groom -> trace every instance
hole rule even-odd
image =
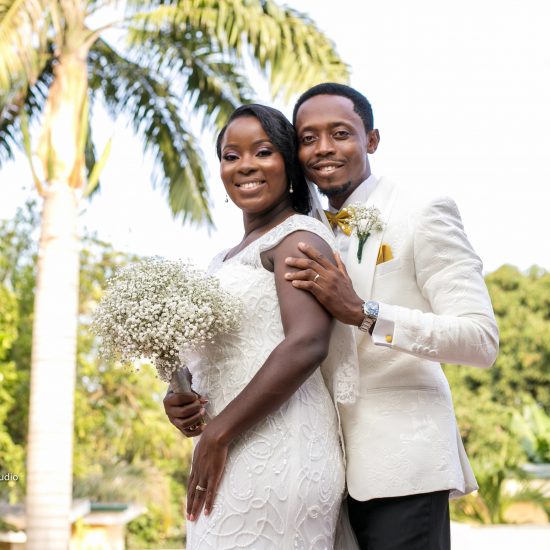
[[[449,387],[439,363],[443,362],[488,367],[494,362],[498,346],[498,334],[480,263],[466,237],[454,202],[446,197],[425,198],[419,190],[404,190],[384,178],[377,179],[371,174],[368,156],[376,151],[380,133],[374,128],[371,106],[364,96],[352,88],[337,84],[321,84],[302,94],[294,109],[294,121],[298,134],[300,159],[306,175],[328,198],[339,251],[345,263],[335,268],[313,248],[301,248],[311,260],[287,259],[287,264],[303,270],[286,275],[291,284],[310,292],[340,321],[357,326],[357,345],[360,364],[360,394],[354,406],[341,407],[340,413],[346,446],[349,515],[361,547],[370,550],[442,550],[450,548],[449,498],[466,494],[477,487],[457,430]],[[170,420],[188,436],[200,434],[200,429],[189,431],[201,417],[201,403],[186,394],[168,394],[164,404]],[[378,208],[384,229],[371,232],[358,257],[360,242],[342,208],[353,203]]]
[[[449,497],[461,496],[478,488],[458,433],[449,386],[439,362],[491,367],[498,350],[498,332],[482,271],[482,263],[468,242],[455,202],[444,196],[427,197],[420,189],[406,189],[371,174],[368,156],[376,151],[380,137],[373,125],[372,107],[364,96],[350,87],[331,83],[318,85],[304,93],[295,104],[293,121],[298,135],[300,161],[306,175],[329,200],[329,219],[333,225],[342,262],[336,268],[312,247],[300,246],[310,260],[288,258],[286,264],[302,270],[285,275],[292,284],[312,293],[337,320],[359,327],[356,336],[360,367],[360,395],[355,405],[342,407],[340,411],[346,449],[349,516],[361,547],[370,550],[441,550],[450,548]],[[354,204],[378,208],[384,228],[372,230],[363,246],[356,232],[350,232],[350,220],[344,207]]]

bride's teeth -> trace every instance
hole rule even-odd
[[[258,182],[251,182],[240,184],[240,187],[244,189],[251,189],[261,185],[261,182],[257,181]]]

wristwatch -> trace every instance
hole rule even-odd
[[[362,308],[364,318],[359,328],[361,330],[372,334],[372,330],[378,318],[379,310],[379,303],[375,301],[370,301],[370,300],[363,303]]]

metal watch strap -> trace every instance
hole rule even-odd
[[[364,318],[359,328],[362,331],[371,333],[371,330],[378,319],[379,303],[371,300],[364,302],[362,309],[364,314]]]

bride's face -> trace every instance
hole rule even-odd
[[[288,186],[283,156],[274,146],[258,120],[252,116],[243,116],[236,119],[227,127],[221,146],[221,153],[220,174],[228,195],[233,202],[244,211],[250,213],[260,213],[268,211],[283,201],[289,201]]]

